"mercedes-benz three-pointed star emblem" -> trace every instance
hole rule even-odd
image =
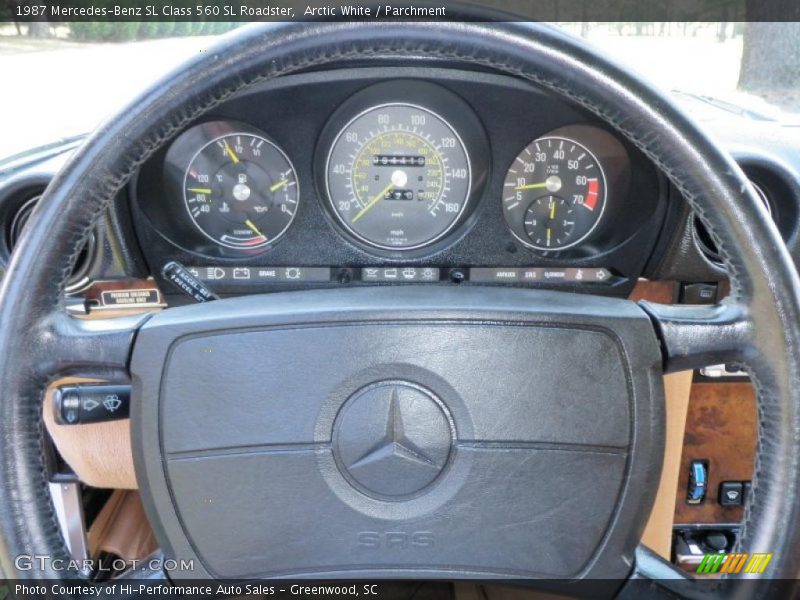
[[[384,438],[354,462],[347,466],[351,471],[370,464],[382,461],[393,456],[438,470],[442,467],[405,436],[402,412],[399,407],[398,388],[394,386],[391,391],[389,410],[387,417]]]
[[[346,479],[355,487],[368,494],[394,499],[415,494],[433,482],[448,463],[453,437],[451,421],[444,406],[428,390],[411,383],[392,381],[377,383],[360,390],[346,402],[337,419],[334,435],[334,450],[339,467]]]

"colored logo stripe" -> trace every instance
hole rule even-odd
[[[736,553],[728,556],[728,558],[722,566],[721,572],[733,574],[740,572],[748,557],[748,553]]]
[[[697,568],[696,572],[699,574],[713,574],[717,573],[738,574],[742,572],[750,574],[759,574],[763,573],[773,557],[772,553],[735,553],[731,554],[706,554]]]
[[[752,556],[745,569],[745,573],[763,573],[773,556],[773,554],[759,553],[754,553]]]
[[[706,554],[697,569],[697,573],[708,574],[716,573],[724,562],[727,556],[724,554]]]

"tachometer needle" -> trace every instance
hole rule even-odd
[[[227,142],[228,141],[224,141],[224,147],[226,152],[231,159],[234,164],[236,164],[240,162],[239,158],[237,156],[230,147]]]
[[[520,190],[541,189],[547,187],[547,182],[534,183],[514,187],[515,190]]]
[[[257,235],[261,237],[265,237],[256,226],[250,219],[246,219],[245,224]]]
[[[199,194],[212,194],[212,189],[208,188],[188,188],[188,191]]]
[[[376,204],[382,199],[391,191],[394,186],[394,183],[389,183],[386,187],[361,209],[352,220],[351,222],[354,223],[362,217]]]
[[[284,179],[280,181],[279,181],[272,185],[269,189],[270,192],[273,193],[280,189],[288,184],[289,180],[288,179]]]

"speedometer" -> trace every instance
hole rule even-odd
[[[472,175],[469,154],[457,131],[441,116],[421,106],[403,103],[390,103],[372,107],[362,112],[345,125],[334,140],[326,164],[326,188],[332,211],[344,228],[361,241],[377,248],[393,250],[411,250],[425,246],[443,237],[459,222],[469,200]]]

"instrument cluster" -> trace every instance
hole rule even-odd
[[[432,84],[415,83],[412,94],[396,94],[396,84],[372,86],[353,97],[331,118],[318,147],[317,176],[327,207],[344,234],[370,250],[400,252],[426,248],[447,235],[462,222],[485,174],[486,164],[477,157],[485,152],[486,142],[477,118],[460,97]],[[270,250],[291,226],[300,201],[298,177],[289,155],[265,132],[243,122],[213,121],[199,124],[182,134],[168,150],[165,183],[172,197],[183,202],[188,219],[200,235],[223,248],[247,253]],[[571,249],[588,239],[601,223],[609,201],[606,171],[619,175],[607,161],[626,157],[624,148],[611,135],[592,127],[574,126],[533,138],[507,167],[502,187],[490,195],[502,198],[503,213],[510,233],[524,246],[542,253]]]
[[[631,237],[649,216],[633,215],[631,151],[618,138],[574,109],[551,110],[552,98],[510,85],[513,109],[493,101],[480,87],[501,89],[510,82],[457,80],[449,82],[424,77],[373,81],[349,80],[340,87],[341,102],[313,96],[321,91],[314,81],[272,93],[281,110],[241,109],[271,95],[266,90],[231,102],[230,107],[182,131],[167,149],[142,169],[135,191],[137,209],[160,238],[157,245],[181,248],[186,263],[215,267],[218,274],[238,264],[318,266],[420,266],[453,267],[459,256],[464,267],[535,268],[557,265],[614,267],[594,260]],[[314,104],[306,120],[300,118],[305,104]],[[648,199],[643,206],[652,213],[656,202]]]

